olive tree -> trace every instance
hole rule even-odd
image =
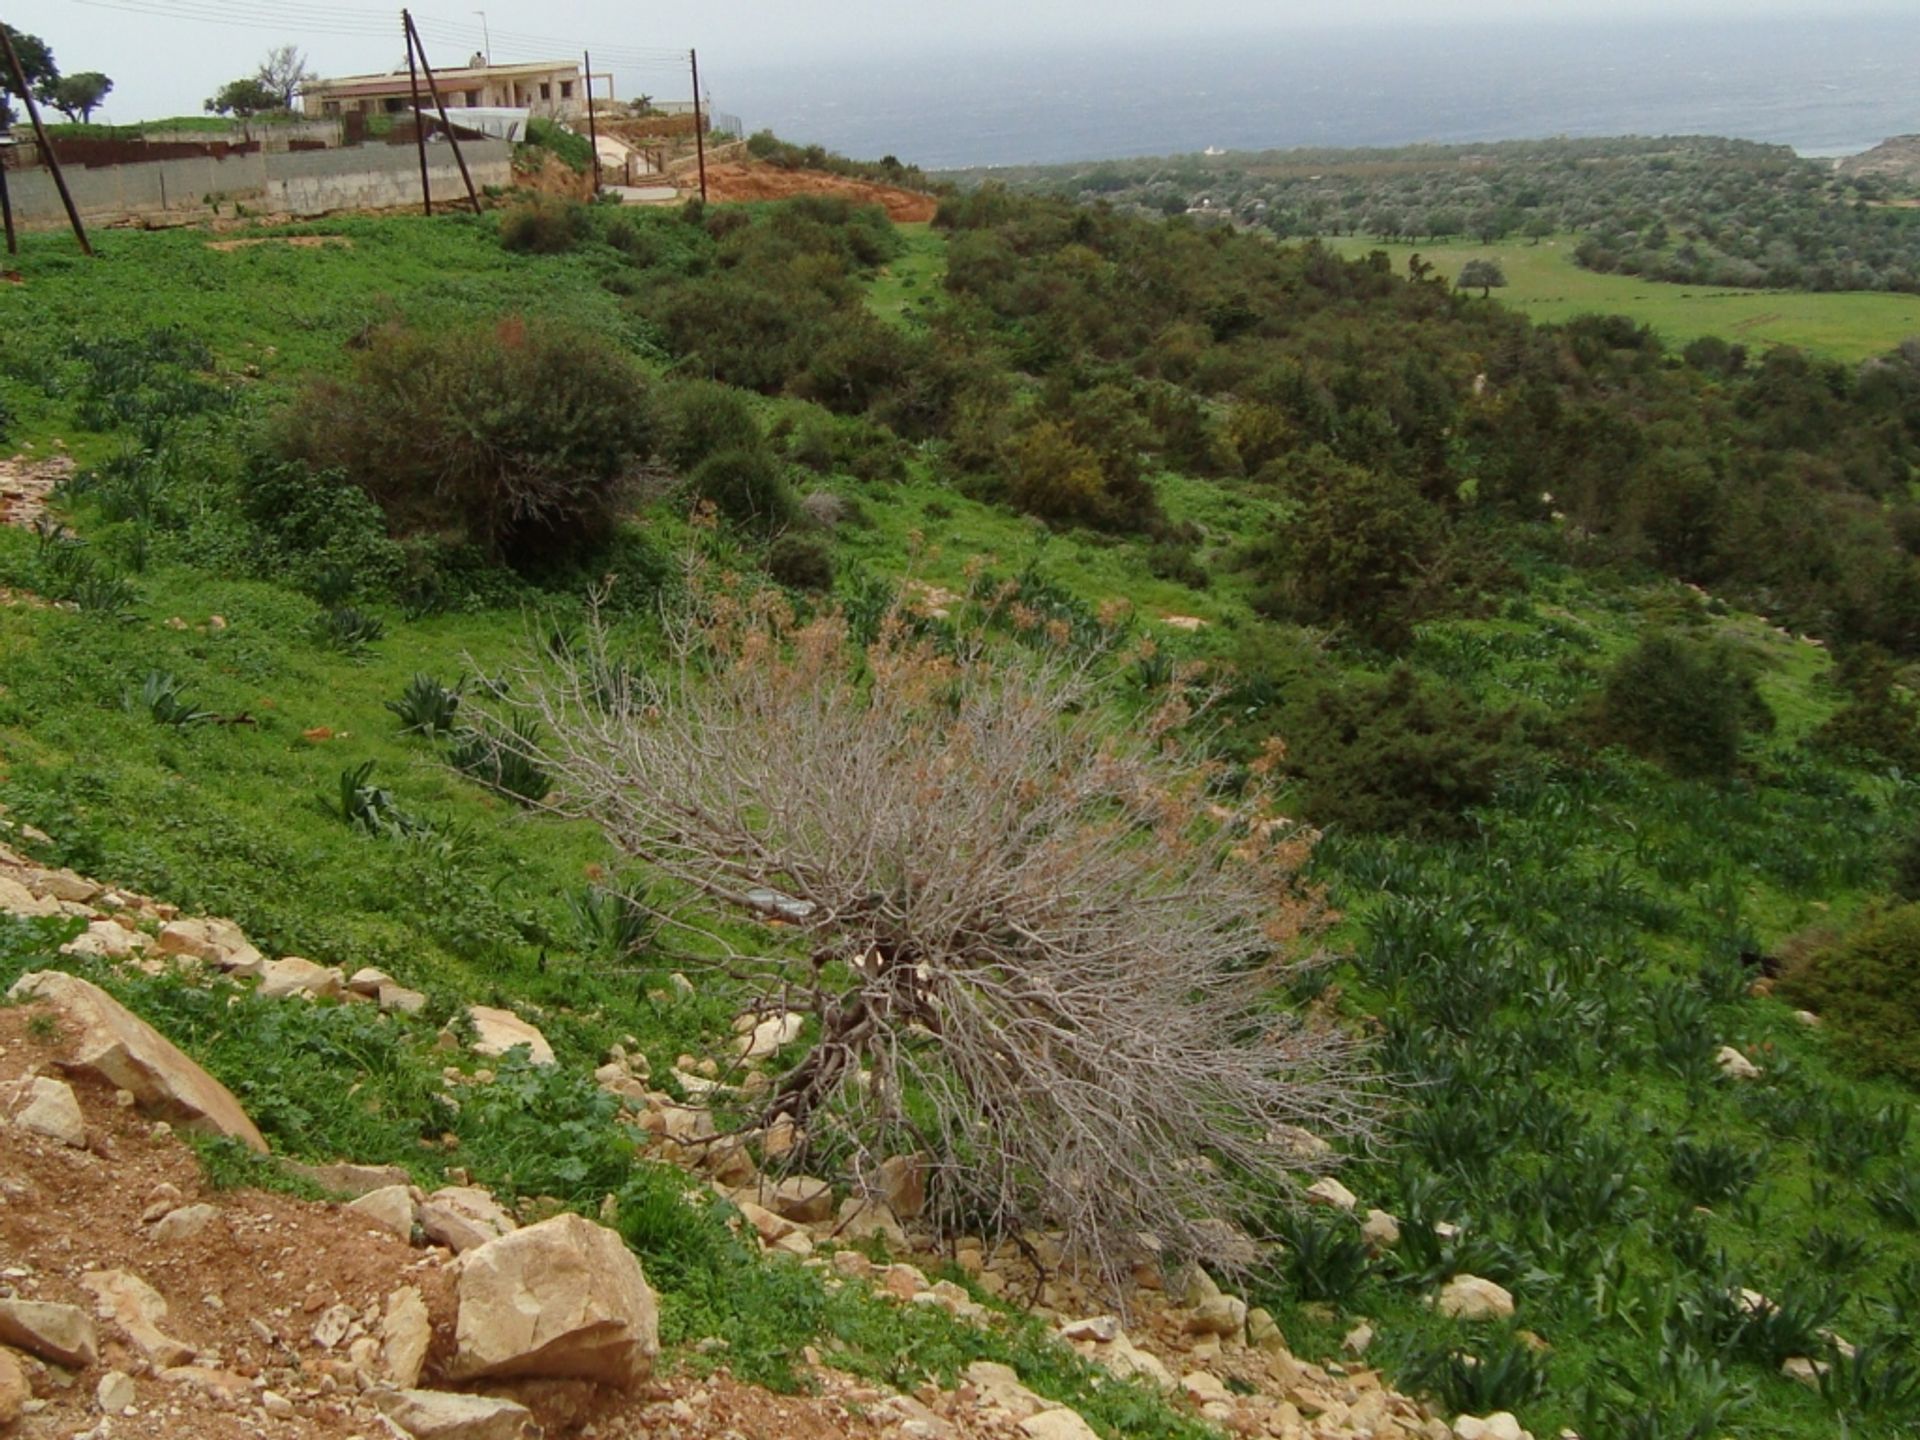
[[[1254,1232],[1303,1167],[1298,1126],[1331,1138],[1366,1136],[1374,1111],[1361,1051],[1352,1036],[1274,1002],[1322,908],[1300,872],[1312,834],[1274,813],[1262,762],[1236,786],[1180,743],[1192,715],[1182,699],[1130,718],[1108,701],[1099,655],[1025,607],[1011,586],[968,603],[975,622],[931,632],[898,604],[860,640],[839,613],[798,621],[774,590],[744,593],[693,567],[685,604],[667,617],[667,660],[639,668],[596,617],[578,645],[529,645],[520,666],[492,687],[487,734],[556,779],[547,807],[596,822],[616,847],[675,886],[687,903],[654,903],[668,932],[691,933],[772,1012],[798,1009],[811,1024],[740,1122],[752,1134],[780,1125],[802,1137],[797,1157],[837,1155],[858,1175],[887,1155],[913,1151],[928,1161],[933,1219],[998,1232],[1064,1232],[1069,1253],[1118,1275],[1146,1236],[1171,1255],[1218,1247],[1222,1220]],[[780,916],[778,927],[741,929],[755,907]]]

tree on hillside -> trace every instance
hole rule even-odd
[[[40,95],[47,103],[61,112],[71,121],[87,122],[94,111],[112,90],[114,82],[102,72],[80,72],[62,77],[41,89]]]
[[[48,85],[58,81],[59,72],[50,48],[41,38],[0,23],[0,29],[4,29],[20,62],[27,83],[37,98]],[[15,116],[7,97],[24,98],[13,76],[10,66],[0,59],[0,125],[11,125]]]
[[[244,118],[280,108],[280,96],[256,78],[248,77],[229,82],[212,97],[205,101],[204,108],[208,113],[229,114]]]
[[[692,936],[718,967],[759,987],[754,1015],[808,1017],[742,1121],[750,1133],[792,1129],[796,1168],[831,1156],[865,1186],[888,1156],[921,1156],[935,1223],[1064,1233],[1067,1250],[1119,1277],[1147,1245],[1220,1262],[1224,1222],[1257,1227],[1264,1197],[1293,1190],[1303,1159],[1290,1126],[1329,1136],[1366,1134],[1373,1112],[1353,1038],[1273,1004],[1274,983],[1300,963],[1297,937],[1318,927],[1321,902],[1300,877],[1310,838],[1274,810],[1263,764],[1231,793],[1177,743],[1191,714],[1177,695],[1158,711],[1126,718],[1104,701],[1099,641],[1082,650],[1063,621],[1049,628],[1012,588],[981,586],[939,644],[901,607],[868,620],[864,637],[839,613],[796,619],[777,590],[748,591],[691,565],[665,660],[637,667],[597,620],[576,646],[532,645],[489,702],[483,732],[555,777],[549,808],[596,821],[615,846],[672,885],[652,896],[664,935]],[[757,908],[783,923],[756,933],[737,918]]]
[[[1481,290],[1483,298],[1488,298],[1491,288],[1507,286],[1508,281],[1499,263],[1489,259],[1474,259],[1464,264],[1456,282],[1456,287],[1463,290],[1477,288]]]
[[[255,71],[254,79],[275,97],[274,104],[280,108],[291,110],[300,91],[320,77],[310,68],[304,55],[297,46],[289,44],[273,48]]]

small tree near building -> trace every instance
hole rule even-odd
[[[1509,283],[1499,263],[1486,259],[1474,259],[1464,265],[1456,281],[1456,287],[1463,290],[1480,288],[1483,298],[1489,297],[1491,288],[1504,287]]]
[[[254,79],[274,97],[273,107],[291,110],[300,91],[320,77],[309,66],[303,52],[296,46],[290,44],[272,48],[256,70]]]
[[[71,121],[86,123],[113,88],[113,81],[102,72],[81,72],[62,77],[43,88],[42,97]]]
[[[256,78],[248,77],[229,82],[205,102],[204,108],[208,113],[231,114],[242,119],[280,108],[280,97]]]

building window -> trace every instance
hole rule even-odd
[[[399,97],[389,97],[384,100],[383,105],[386,112],[390,114],[402,113],[407,107],[407,102]]]
[[[477,89],[465,91],[465,102],[467,108],[478,108],[481,101],[481,92]]]
[[[546,82],[542,82],[539,87],[540,91],[540,99],[543,101],[550,101],[552,97],[551,92],[551,84]]]
[[[574,90],[574,82],[564,80],[560,82],[560,93],[562,99],[572,99]]]
[[[324,116],[335,117],[340,116],[341,110],[340,103],[336,100],[323,100],[322,105],[322,112]]]

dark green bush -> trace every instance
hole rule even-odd
[[[1625,747],[1684,778],[1729,779],[1739,763],[1742,744],[1749,734],[1770,732],[1775,721],[1742,657],[1725,644],[1689,641],[1667,631],[1648,635],[1616,662],[1609,673],[1599,702],[1598,729],[1602,740]]]
[[[1848,663],[1845,678],[1850,698],[1816,731],[1815,742],[1846,757],[1866,759],[1884,765],[1893,765],[1910,774],[1920,774],[1920,699],[1883,655],[1868,655]]]
[[[1920,826],[1915,826],[1896,844],[1891,861],[1891,889],[1896,896],[1909,902],[1920,902]]]
[[[392,326],[373,333],[346,376],[311,378],[282,418],[277,442],[283,456],[341,474],[376,500],[396,536],[429,536],[445,547],[473,544],[490,556],[519,564],[551,564],[592,552],[612,531],[628,469],[650,449],[644,383],[628,358],[594,334],[511,318],[495,323],[433,331]]]
[[[1920,904],[1909,904],[1871,916],[1843,937],[1794,958],[1780,978],[1781,995],[1821,1014],[1833,1029],[1843,1049],[1865,1069],[1890,1073],[1920,1084]]]
[[[730,521],[760,533],[772,533],[792,523],[798,513],[798,500],[778,461],[764,449],[728,449],[711,455],[694,468],[688,480],[695,495],[711,502]]]
[[[1501,778],[1523,762],[1511,712],[1487,712],[1453,687],[1422,680],[1404,665],[1380,680],[1323,680],[1306,683],[1286,704],[1280,732],[1288,738],[1288,764],[1300,781],[1304,810],[1316,824],[1360,831],[1388,831],[1440,835],[1460,834],[1469,830],[1468,810],[1490,801]]]
[[[726,451],[756,451],[763,446],[762,430],[749,401],[739,390],[711,381],[682,381],[659,387],[654,393],[654,425],[657,451],[677,471],[685,475],[711,455]]]
[[[799,590],[824,591],[831,589],[834,576],[834,564],[831,546],[823,537],[809,534],[786,534],[776,539],[769,550],[766,565],[769,575],[779,583]]]
[[[545,255],[559,254],[570,250],[590,233],[591,223],[586,208],[575,202],[542,196],[506,211],[498,224],[502,247],[512,252]]]

